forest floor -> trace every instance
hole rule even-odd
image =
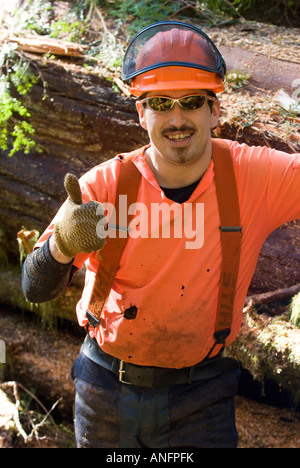
[[[251,399],[238,395],[236,398],[236,424],[239,435],[239,441],[238,448],[300,448],[300,415],[290,409],[280,408],[257,402]],[[31,441],[26,442],[16,427],[5,403],[1,399],[0,394],[0,448],[74,448],[75,446],[72,421],[64,421],[58,425],[52,425],[49,421],[39,428],[36,435]],[[43,417],[39,414],[38,419]]]
[[[257,402],[239,395],[236,398],[236,424],[239,435],[239,441],[238,448],[300,448],[300,415],[289,409],[278,408]],[[37,437],[26,443],[19,432],[15,429],[14,424],[10,419],[6,418],[6,423],[1,425],[7,410],[1,404],[1,397],[0,399],[0,448],[74,448],[75,446],[73,431],[73,424],[69,421],[65,421],[61,424],[55,427],[49,422],[39,429]]]

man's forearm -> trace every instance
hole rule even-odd
[[[50,252],[52,257],[58,262],[64,264],[69,264],[72,260],[74,258],[70,257],[67,257],[61,253],[55,241],[55,240],[54,236],[50,236],[49,241],[49,250]]]
[[[52,255],[50,244],[52,235],[42,247],[35,250],[27,257],[23,265],[22,274],[22,286],[25,297],[31,302],[36,303],[46,302],[54,299],[59,296],[69,283],[73,264],[72,259],[56,254],[52,244],[53,253]]]

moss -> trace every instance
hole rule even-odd
[[[273,318],[263,314],[261,316],[253,309],[244,313],[241,329],[236,339],[228,349],[228,353],[240,361],[243,367],[249,371],[255,380],[257,380],[262,386],[268,381],[275,382],[278,387],[283,391],[285,390],[291,394],[296,406],[299,402],[300,372],[300,333],[299,329],[289,321],[289,308],[282,316]]]
[[[18,232],[17,239],[19,249],[20,257],[20,264],[22,265],[27,256],[32,250],[38,239],[39,239],[40,235],[39,231],[35,230],[28,231],[25,227],[22,230]]]
[[[290,320],[296,327],[300,328],[300,293],[299,293],[295,296],[294,296],[291,302],[290,309]]]
[[[25,297],[22,290],[21,281],[21,270],[20,265],[9,265],[4,272],[0,270],[0,302],[2,305],[6,305],[23,310],[32,312],[41,318],[41,323],[43,327],[47,327],[55,329],[57,324],[58,319],[65,320],[73,322],[77,320],[75,311],[76,305],[81,296],[81,290],[79,287],[69,286],[59,297],[52,301],[46,303],[38,304],[30,303]]]
[[[3,268],[5,268],[8,264],[8,250],[6,237],[5,230],[2,228],[0,228],[0,269]]]

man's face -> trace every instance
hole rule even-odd
[[[142,127],[148,131],[151,144],[151,150],[154,156],[163,158],[167,162],[177,165],[186,165],[194,162],[200,158],[207,147],[207,144],[211,137],[211,129],[217,125],[220,107],[219,102],[214,102],[211,111],[207,100],[200,109],[190,111],[182,109],[177,102],[172,109],[164,113],[157,113],[147,106],[145,107],[139,102],[137,102],[137,108]],[[165,96],[173,98],[177,98],[197,94],[207,94],[207,92],[202,90],[180,90],[176,91],[163,91],[149,92],[146,97],[159,96]]]

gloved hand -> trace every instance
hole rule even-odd
[[[99,237],[104,231],[105,220],[103,207],[98,201],[90,201],[86,203],[82,203],[82,196],[79,183],[77,177],[73,174],[69,173],[65,175],[64,184],[66,190],[69,196],[63,217],[55,226],[54,233],[55,242],[62,254],[70,258],[81,252],[89,253],[100,250],[104,245],[105,241],[105,237]],[[98,222],[102,219],[101,223]]]

